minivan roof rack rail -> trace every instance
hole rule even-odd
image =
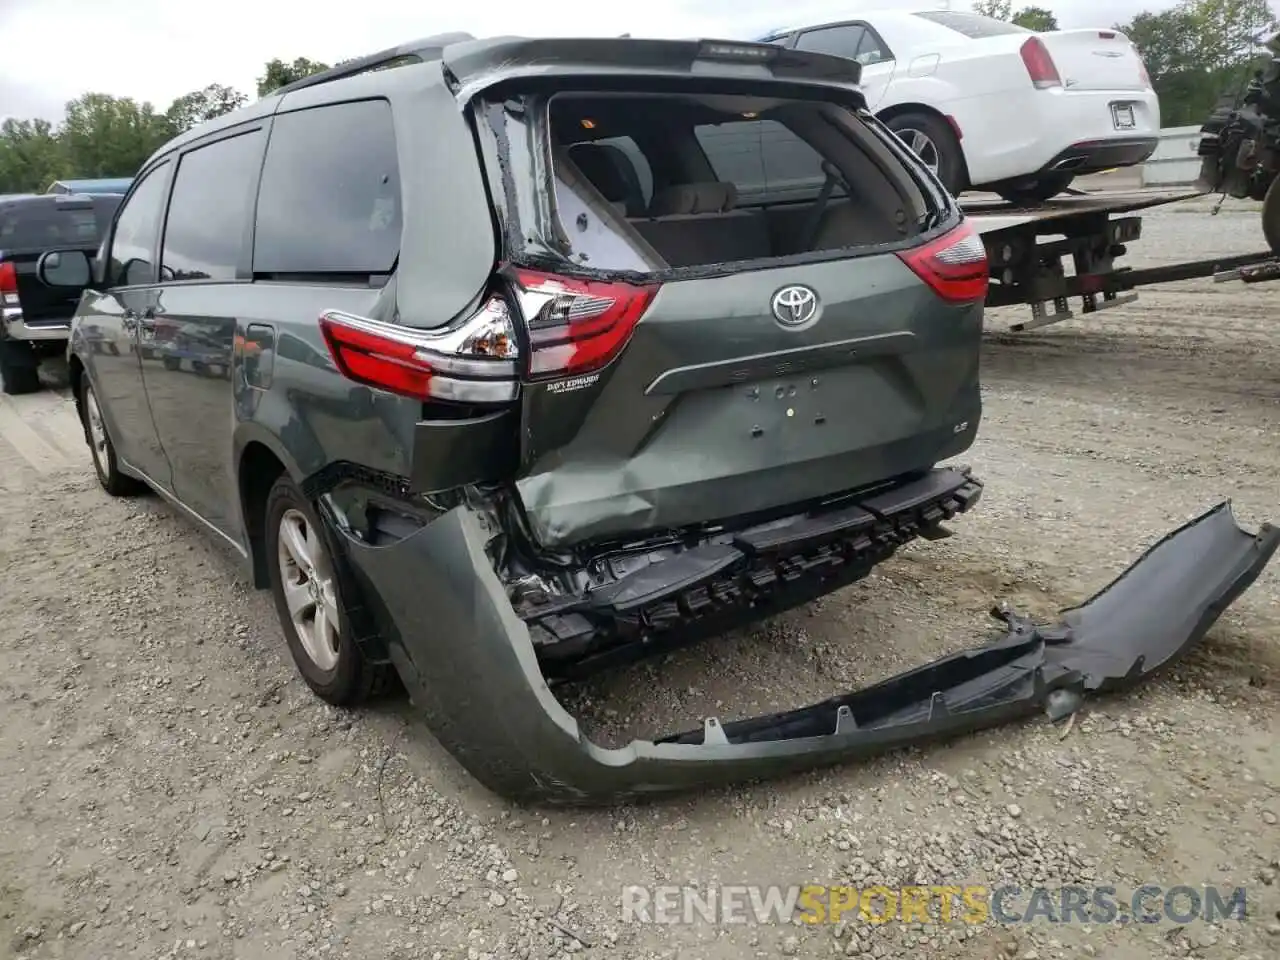
[[[458,43],[473,41],[476,37],[464,32],[450,32],[430,36],[348,61],[331,68],[287,84],[273,91],[271,95],[282,95],[326,83],[358,75],[409,58],[425,61],[439,58],[445,47]]]

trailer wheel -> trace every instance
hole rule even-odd
[[[1277,186],[1280,182],[1280,178],[1273,180],[1264,197],[1262,209],[1262,227],[1264,235],[1269,247],[1273,254],[1280,255],[1280,190]]]

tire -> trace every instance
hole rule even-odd
[[[1280,178],[1273,180],[1264,197],[1262,209],[1262,227],[1265,238],[1272,253],[1280,256],[1280,186]]]
[[[144,484],[124,474],[119,470],[117,458],[94,392],[87,375],[81,379],[80,406],[83,430],[99,484],[112,497],[133,496],[144,492],[146,488]]]
[[[395,672],[389,664],[371,664],[355,641],[341,592],[343,588],[315,510],[287,474],[282,474],[270,489],[265,506],[265,549],[271,591],[291,656],[302,678],[317,696],[334,706],[352,706],[387,690]],[[299,622],[295,622],[290,606],[290,596],[301,602]],[[316,615],[323,607],[331,612],[322,621]],[[305,551],[291,533],[301,536]],[[329,630],[330,619],[338,622]]]
[[[28,343],[0,337],[0,377],[5,395],[19,395],[33,393],[42,389],[38,374],[38,359]]]
[[[1062,193],[1074,181],[1074,175],[1070,173],[1052,173],[1043,175],[1035,179],[1013,185],[1003,186],[995,191],[1005,201],[1018,206],[1038,205]]]
[[[940,117],[928,113],[908,112],[891,117],[885,125],[896,134],[935,172],[941,182],[952,195],[957,195],[967,187],[967,171],[961,146],[949,124]],[[935,161],[930,155],[931,151],[936,157]]]

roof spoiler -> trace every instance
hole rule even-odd
[[[368,55],[350,60],[333,67],[285,85],[275,90],[272,95],[282,95],[330,82],[351,77],[378,69],[399,65],[404,61],[419,62],[440,59],[444,48],[453,44],[473,41],[476,37],[464,32],[449,32],[427,37]]]

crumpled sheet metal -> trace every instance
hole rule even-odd
[[[1257,578],[1280,544],[1280,531],[1268,523],[1256,535],[1240,528],[1225,501],[1165,537],[1106,588],[1047,627],[1006,611],[996,611],[1008,630],[995,641],[932,662],[863,689],[789,712],[729,722],[708,718],[701,728],[655,741],[637,740],[617,749],[593,744],[553,696],[540,672],[528,632],[512,609],[483,549],[491,537],[478,514],[458,508],[393,546],[372,548],[347,538],[348,554],[392,641],[393,659],[433,730],[449,729],[446,745],[488,787],[520,801],[597,804],[763,777],[877,755],[888,750],[971,732],[1043,711],[1057,718],[1077,710],[1086,695],[1140,681],[1196,644],[1225,609]]]

